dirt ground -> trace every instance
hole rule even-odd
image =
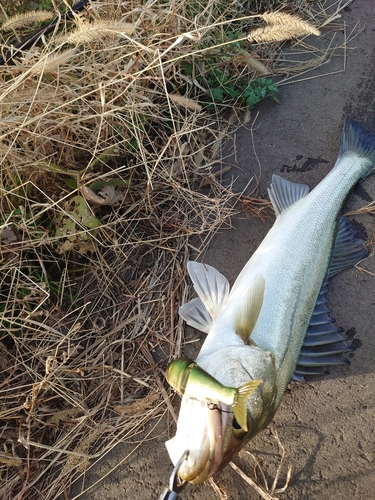
[[[286,492],[274,495],[285,500],[373,499],[375,488],[374,464],[375,460],[375,312],[374,303],[375,276],[355,268],[341,273],[332,280],[329,293],[329,304],[337,324],[354,335],[356,345],[363,345],[353,354],[351,366],[331,369],[329,375],[310,378],[307,384],[293,384],[287,391],[272,424],[246,447],[234,462],[253,478],[254,461],[248,452],[256,456],[261,462],[267,477],[273,478],[279,460],[278,447],[271,430],[276,430],[286,452],[286,463],[293,466],[292,477]],[[313,188],[332,167],[337,156],[344,116],[350,115],[375,133],[375,15],[374,0],[353,0],[343,12],[346,30],[338,30],[332,45],[341,45],[347,38],[345,50],[337,49],[328,63],[299,77],[291,84],[279,87],[280,104],[265,100],[257,109],[259,115],[253,127],[244,127],[236,132],[232,157],[227,157],[225,161],[236,165],[228,175],[237,177],[235,186],[238,191],[244,188],[254,172],[262,171],[259,193],[264,196],[274,172],[292,181],[305,183]],[[174,427],[166,417],[159,425],[160,437],[139,446],[136,441],[131,447],[121,444],[87,472],[83,483],[72,488],[69,498],[86,500],[137,499],[157,499],[163,487],[167,485],[172,468],[164,443],[174,432]],[[232,282],[273,223],[273,216],[263,223],[248,217],[243,211],[233,222],[233,229],[225,229],[216,236],[204,256],[204,261],[214,266]],[[231,500],[261,498],[231,467],[216,476],[215,481]],[[349,198],[346,209],[358,208],[375,199],[375,175],[363,182]],[[188,485],[180,495],[181,499],[213,500],[219,498],[209,483],[201,485]],[[374,229],[374,218],[368,215],[354,217],[356,228],[368,242]],[[375,274],[375,257],[371,256],[360,266]],[[198,351],[201,342],[190,344],[190,355]],[[203,335],[188,331],[189,339],[202,339]],[[286,474],[286,466],[281,473],[281,483]]]

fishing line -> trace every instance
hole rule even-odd
[[[211,410],[217,410],[221,413],[233,413],[233,411],[229,410],[225,410],[218,406],[218,404],[213,402],[208,401],[207,404],[208,408]],[[195,398],[189,397],[189,399],[190,399],[201,402],[202,400]]]

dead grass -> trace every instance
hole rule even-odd
[[[104,0],[92,3],[85,14],[76,15],[69,26],[62,25],[39,44],[15,57],[12,63],[0,67],[0,234],[1,238],[0,315],[1,332],[0,351],[0,497],[6,499],[53,499],[68,491],[72,482],[95,460],[119,443],[142,433],[147,423],[155,421],[164,413],[169,401],[158,366],[181,353],[184,329],[176,310],[188,297],[185,269],[190,252],[201,252],[221,225],[229,222],[239,197],[219,183],[213,169],[227,128],[220,114],[212,111],[210,90],[203,86],[209,64],[216,59],[223,72],[249,81],[270,71],[277,56],[277,43],[267,51],[264,46],[265,27],[278,24],[272,13],[243,17],[242,2],[210,1],[204,5],[194,2],[108,2]],[[1,31],[2,55],[29,31],[33,17],[7,20],[8,28]],[[241,203],[258,216],[270,207],[266,202],[240,197]],[[258,1],[251,2],[251,14],[292,2]],[[226,32],[239,31],[244,44],[236,51]],[[247,39],[250,29],[258,29],[255,40],[263,40],[261,49]],[[305,27],[289,36],[309,34]],[[310,3],[298,2],[300,14]],[[287,20],[283,13],[283,30]]]
[[[274,477],[272,481],[272,485],[269,485],[267,479],[266,474],[258,460],[248,451],[241,453],[243,454],[247,454],[255,461],[254,470],[254,480],[249,476],[239,467],[234,463],[230,461],[230,465],[240,476],[248,484],[257,492],[262,499],[267,500],[279,500],[279,498],[274,496],[276,494],[283,494],[287,489],[291,478],[292,470],[292,465],[289,464],[287,470],[283,486],[278,487],[280,476],[285,464],[284,463],[286,455],[286,452],[280,440],[276,430],[272,428],[271,432],[279,448],[280,458]]]

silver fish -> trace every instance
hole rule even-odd
[[[180,478],[193,483],[200,483],[228,464],[234,455],[258,432],[266,427],[273,417],[291,377],[302,378],[306,374],[322,373],[325,366],[349,363],[344,354],[351,349],[330,319],[324,296],[329,277],[354,264],[368,256],[363,243],[355,234],[346,218],[338,216],[347,195],[357,182],[372,172],[375,162],[375,137],[364,132],[358,124],[347,119],[344,125],[340,152],[335,166],[311,193],[306,185],[292,183],[274,175],[268,192],[277,216],[275,223],[259,247],[247,263],[230,290],[228,280],[213,267],[195,262],[188,262],[188,270],[198,297],[181,306],[179,313],[188,324],[208,334],[196,361],[197,365],[224,386],[239,387],[251,380],[263,380],[247,400],[248,429],[241,428],[235,420],[232,407],[220,401],[214,408],[201,398],[195,399],[192,394],[182,399],[176,434],[166,445],[173,464],[177,462],[185,450],[189,451],[188,458],[182,462],[179,472]]]

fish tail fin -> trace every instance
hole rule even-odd
[[[370,174],[375,169],[375,135],[372,134],[364,130],[361,125],[347,117],[345,120],[342,132],[342,138],[338,160],[347,155],[355,155],[368,161],[362,163],[362,169],[359,173],[362,178]]]
[[[247,399],[256,389],[263,380],[251,380],[238,388],[238,392],[237,401],[232,405],[235,418],[243,430],[248,431],[247,416],[247,408],[246,403]]]

